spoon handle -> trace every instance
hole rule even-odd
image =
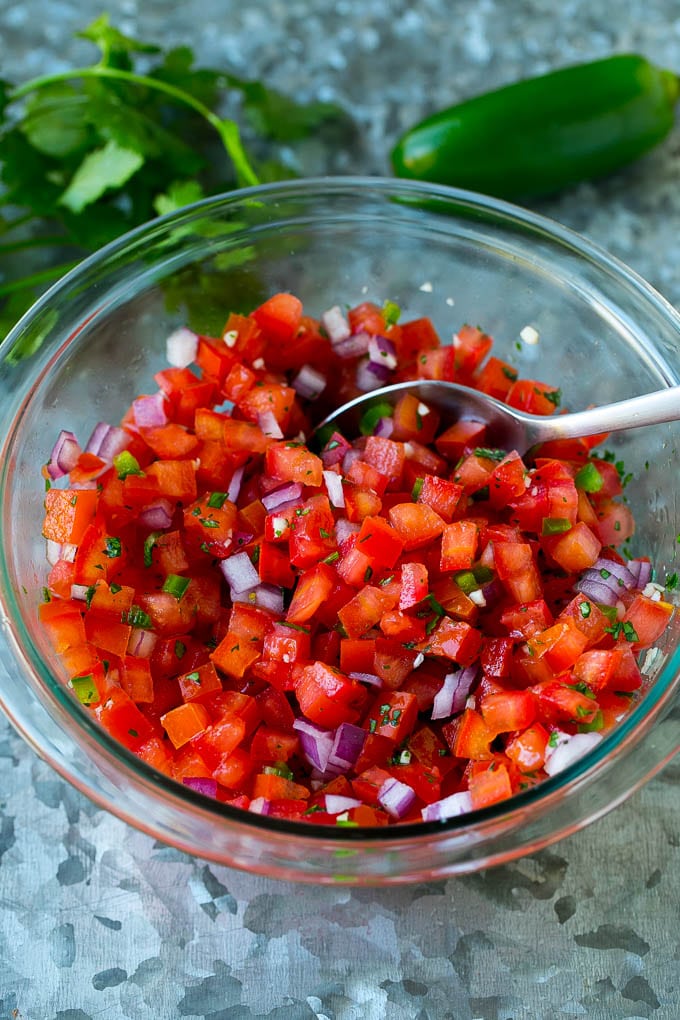
[[[680,385],[602,406],[560,416],[552,416],[532,426],[532,442],[542,442],[548,439],[585,437],[603,432],[614,432],[671,421],[680,420]]]

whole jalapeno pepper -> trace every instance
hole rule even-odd
[[[390,154],[397,176],[451,185],[509,199],[526,199],[550,194],[584,180],[604,176],[634,160],[663,140],[674,125],[674,107],[680,91],[679,79],[673,72],[656,67],[640,55],[624,54],[566,68],[515,83],[452,106],[425,119],[403,135]]]

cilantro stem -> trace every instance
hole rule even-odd
[[[52,280],[60,277],[79,264],[83,260],[77,259],[70,262],[51,267],[40,271],[18,280],[12,280],[0,285],[0,298],[13,293],[35,286],[39,286]]]
[[[249,162],[241,141],[238,126],[234,121],[221,119],[207,107],[189,93],[159,79],[118,68],[98,65],[40,76],[28,81],[10,92],[7,98],[9,103],[13,103],[23,98],[30,93],[53,84],[74,79],[105,78],[123,81],[164,93],[179,103],[190,107],[210,124],[218,134],[226,151],[234,166],[239,186],[258,185],[259,181]]]

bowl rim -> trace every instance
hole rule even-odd
[[[143,786],[150,784],[186,808],[199,809],[204,814],[262,834],[269,832],[342,846],[360,843],[387,846],[407,840],[428,840],[434,835],[455,835],[473,827],[477,832],[514,814],[523,814],[541,804],[546,809],[563,790],[591,777],[613,750],[620,754],[630,741],[642,737],[669,699],[680,672],[680,648],[669,657],[655,682],[628,716],[584,756],[556,775],[497,804],[437,822],[416,822],[372,828],[340,828],[286,820],[239,809],[207,798],[153,768],[109,735],[55,678],[54,692],[41,685],[52,704],[62,701],[62,708],[84,733],[103,749],[113,765],[126,767]],[[579,233],[543,215],[506,201],[461,189],[395,178],[345,175],[315,177],[260,185],[209,196],[132,229],[88,257],[53,284],[20,319],[0,344],[0,366],[29,325],[56,301],[87,280],[89,272],[106,265],[109,260],[148,239],[214,211],[271,198],[319,196],[325,198],[344,193],[372,191],[383,197],[399,194],[477,209],[514,226],[523,226],[621,280],[680,330],[680,314],[663,296],[628,265]],[[30,744],[39,750],[60,775],[115,814],[139,828],[141,823],[103,796],[97,796],[86,787],[68,761],[49,756],[0,698],[4,710]],[[24,647],[24,642],[35,653],[30,635],[19,618],[22,642],[12,633],[13,652],[33,675],[36,670]],[[5,585],[13,602],[4,554],[0,556],[0,608],[10,629],[17,613],[10,613],[3,589]],[[8,458],[3,458],[0,489],[4,491]],[[12,419],[6,445],[10,445],[16,419]]]

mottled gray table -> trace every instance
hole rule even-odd
[[[534,1020],[680,1017],[680,814],[677,764],[667,769],[610,816],[544,852],[478,876],[387,891],[294,887],[216,867],[159,845],[94,807],[61,781],[2,723],[0,736],[0,1020],[54,1020],[276,1017],[342,1020]],[[510,0],[411,0],[185,0],[180,6],[155,0],[114,0],[107,7],[120,28],[145,38],[191,43],[204,64],[227,65],[303,97],[331,98],[347,104],[362,127],[362,145],[353,153],[306,152],[311,170],[385,172],[387,144],[405,126],[435,105],[568,62],[632,48],[669,67],[680,69],[680,4],[671,0]],[[542,211],[582,231],[624,258],[680,307],[680,135],[678,130],[666,145],[627,173],[543,205]],[[91,0],[1,0],[0,5],[0,74],[19,80],[87,58],[87,46],[70,35],[100,12]]]

